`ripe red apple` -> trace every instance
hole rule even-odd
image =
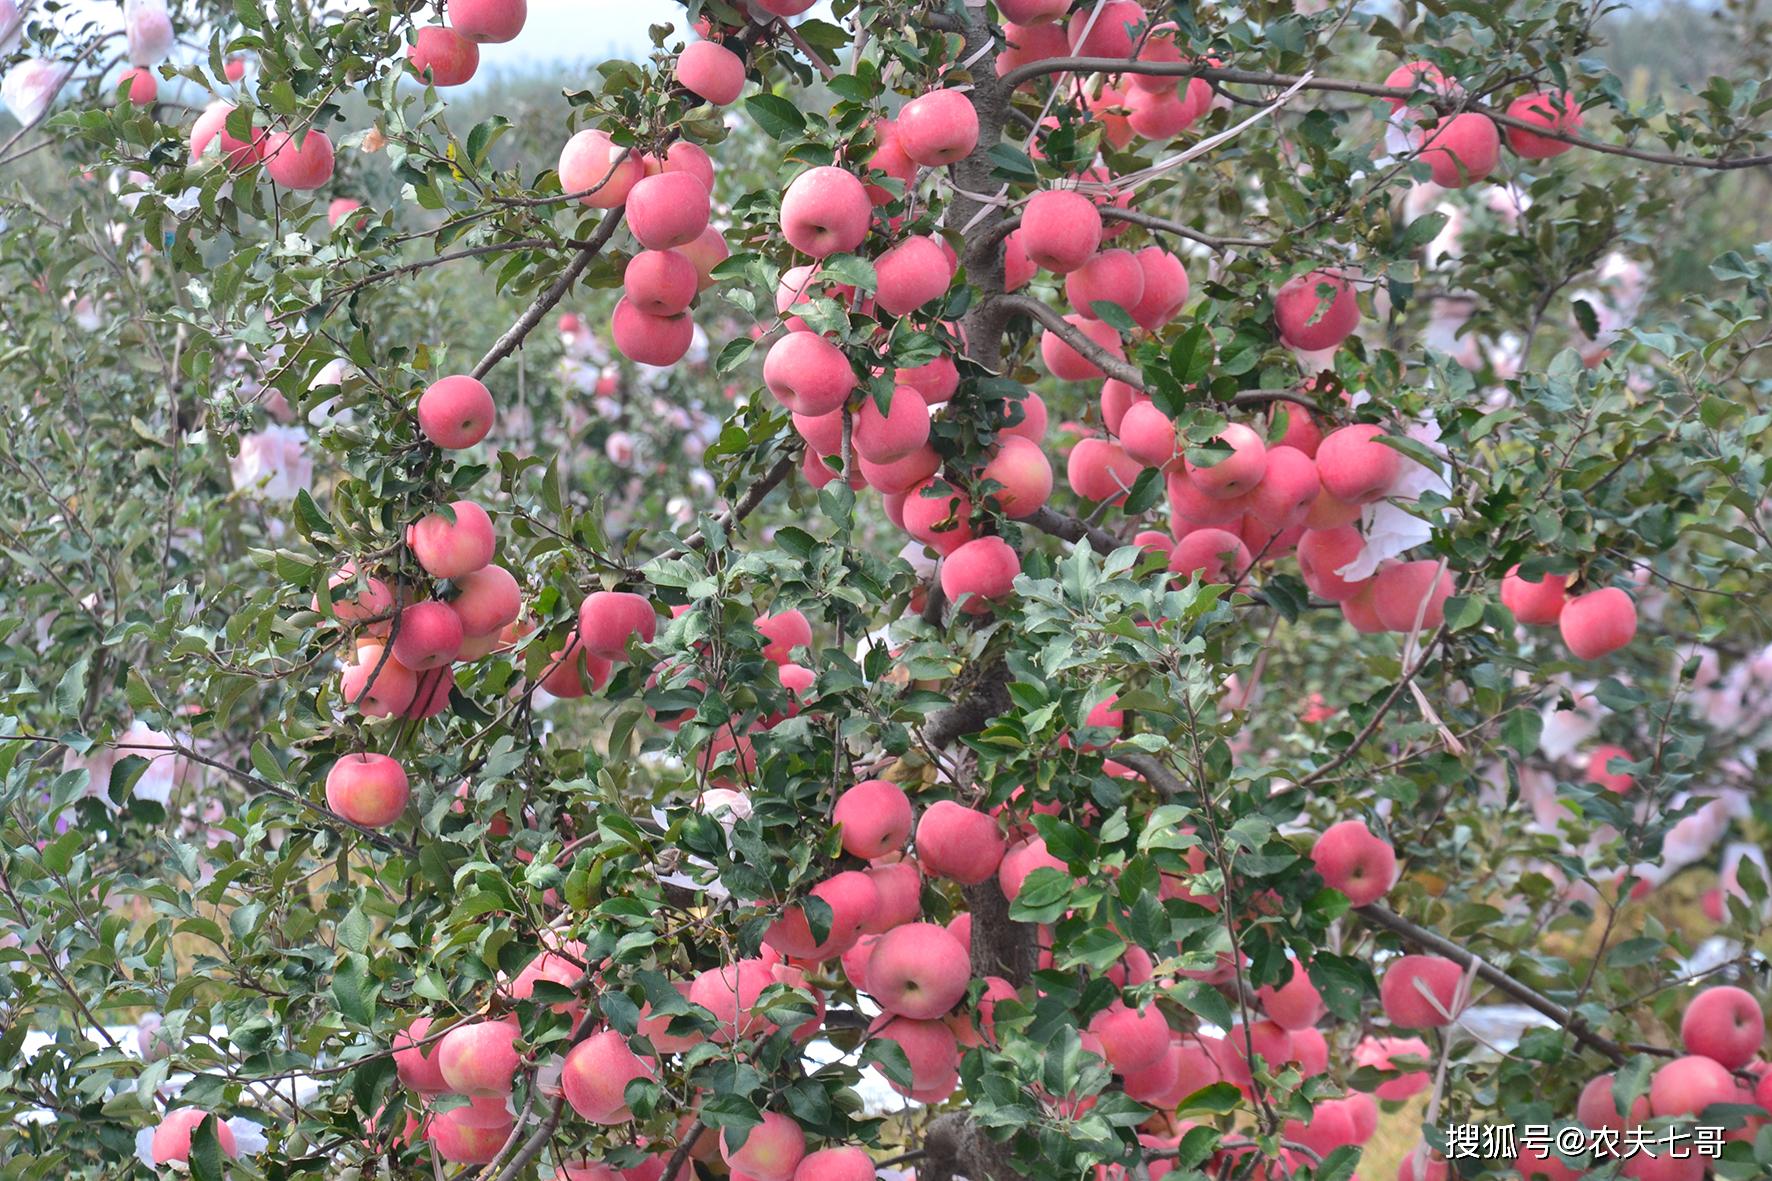
[[[1391,632],[1406,633],[1414,629],[1419,617],[1421,630],[1437,629],[1444,620],[1444,603],[1454,590],[1452,577],[1435,558],[1395,563],[1380,569],[1371,581],[1372,604],[1382,626]]]
[[[1056,21],[1069,11],[1070,0],[1005,0],[997,6],[1005,20],[1018,25],[1037,25]]]
[[[966,949],[942,926],[921,922],[902,925],[879,937],[870,954],[867,966],[867,990],[888,1013],[919,1020],[931,1020],[943,1016],[964,996],[970,980],[970,961]]]
[[[1338,603],[1349,601],[1367,588],[1370,580],[1348,581],[1335,572],[1357,558],[1364,548],[1364,539],[1358,530],[1348,524],[1330,529],[1308,529],[1299,541],[1297,555],[1301,574],[1307,586],[1317,596]]]
[[[563,194],[585,193],[580,202],[593,208],[612,209],[625,203],[631,190],[644,176],[643,163],[632,150],[615,144],[608,133],[597,129],[585,129],[572,136],[563,147],[557,169]]]
[[[527,0],[448,0],[447,14],[451,27],[458,33],[475,43],[504,43],[515,39],[523,29],[527,15]]]
[[[1737,1102],[1738,1087],[1728,1068],[1708,1056],[1694,1054],[1676,1059],[1659,1068],[1652,1076],[1649,1097],[1651,1110],[1655,1116],[1695,1116],[1712,1104]]]
[[[982,479],[1002,486],[986,495],[985,500],[1013,519],[1030,517],[1046,504],[1052,491],[1053,475],[1050,463],[1040,445],[1023,436],[1006,432],[1000,436],[995,453],[979,474]]]
[[[1556,133],[1572,135],[1578,133],[1584,124],[1580,105],[1568,91],[1542,91],[1517,97],[1506,107],[1506,114],[1511,118],[1534,124]],[[1516,155],[1533,160],[1552,158],[1570,150],[1574,144],[1510,126],[1504,129],[1508,146]]]
[[[495,407],[491,394],[483,383],[470,375],[454,375],[443,378],[427,387],[417,403],[417,417],[421,431],[432,443],[444,449],[457,450],[471,447],[484,439],[493,424]]]
[[[1004,289],[1010,292],[1018,290],[1032,280],[1038,269],[1027,253],[1019,228],[1004,238],[1003,255]]]
[[[1709,1058],[1731,1070],[1746,1067],[1759,1053],[1765,1040],[1765,1017],[1759,1001],[1750,993],[1738,987],[1725,986],[1711,988],[1699,993],[1688,1005],[1681,1022],[1681,1039],[1688,1052]]]
[[[219,151],[222,159],[230,170],[239,170],[259,159],[266,139],[266,131],[254,127],[251,141],[240,140],[228,131],[226,126],[228,117],[235,109],[233,105],[219,100],[206,107],[193,124],[190,139],[191,158],[193,162],[200,159],[212,143],[219,143]]]
[[[1088,501],[1118,501],[1124,498],[1141,473],[1142,465],[1128,455],[1119,443],[1107,439],[1084,438],[1075,445],[1067,458],[1067,480],[1072,490],[1078,497]]]
[[[1070,53],[1064,26],[1046,22],[1022,23],[1005,19],[1003,30],[1004,49],[997,55],[996,70],[999,77],[1024,64],[1066,56]]]
[[[1067,381],[1083,381],[1103,378],[1104,374],[1094,361],[1087,359],[1069,343],[1049,329],[1041,334],[1040,351],[1042,362],[1054,377]],[[1116,358],[1124,360],[1124,351],[1118,331],[1105,321],[1086,319],[1074,313],[1064,318],[1066,322],[1099,347]]]
[[[916,859],[923,869],[938,878],[949,878],[965,885],[977,885],[996,872],[1003,859],[1003,831],[992,817],[952,800],[939,800],[928,808],[916,825]]]
[[[1289,279],[1275,294],[1275,317],[1282,342],[1295,349],[1311,352],[1334,348],[1355,331],[1360,321],[1360,310],[1352,287],[1344,275],[1336,271],[1315,271]]]
[[[794,1173],[792,1181],[876,1181],[876,1170],[872,1159],[860,1148],[845,1146],[826,1148],[809,1154],[803,1158]]]
[[[393,656],[402,664],[416,672],[439,668],[452,663],[459,652],[464,636],[460,619],[448,604],[433,599],[408,606],[396,617],[393,635]]]
[[[741,1172],[757,1181],[792,1181],[796,1169],[805,1155],[804,1133],[798,1123],[787,1116],[774,1112],[765,1112],[761,1124],[748,1129],[741,1142],[731,1129],[722,1130],[720,1145],[721,1156],[735,1173]]]
[[[430,1017],[422,1016],[417,1018],[404,1030],[397,1032],[392,1039],[393,1058],[399,1080],[404,1086],[422,1096],[442,1093],[450,1089],[438,1066],[436,1042],[424,1043],[434,1023]]]
[[[1012,845],[1004,854],[997,871],[1000,888],[1006,898],[1012,901],[1018,896],[1027,879],[1036,869],[1049,868],[1063,872],[1067,870],[1065,863],[1050,853],[1044,840],[1036,835]]]
[[[775,1028],[768,1020],[754,1012],[758,998],[764,989],[776,981],[771,966],[760,959],[745,959],[700,973],[690,985],[689,1000],[713,1014],[718,1026],[710,1039],[718,1044],[728,1044],[735,1040],[764,1034]]]
[[[1173,420],[1147,399],[1134,402],[1120,413],[1115,431],[1126,454],[1143,465],[1167,471],[1176,465],[1178,458],[1178,438]]]
[[[455,30],[442,26],[423,26],[416,31],[415,40],[408,50],[410,62],[419,79],[437,87],[450,87],[465,84],[477,71],[480,56],[478,46]]]
[[[438,513],[430,514],[408,527],[406,541],[418,562],[432,578],[453,579],[481,569],[491,562],[495,546],[495,533],[489,516],[482,507],[472,501],[458,500],[449,505],[454,521]]]
[[[1133,29],[1144,27],[1148,22],[1144,9],[1136,0],[1106,0],[1102,4],[1078,7],[1067,24],[1067,38],[1073,55],[1082,57],[1131,58],[1133,51]]]
[[[917,164],[929,167],[940,167],[962,160],[973,151],[979,140],[979,119],[970,97],[961,90],[938,89],[907,102],[897,115],[896,125],[898,141],[906,155]]]
[[[1501,599],[1520,623],[1538,626],[1549,626],[1557,623],[1567,599],[1566,588],[1568,579],[1566,575],[1546,574],[1536,582],[1519,577],[1517,564],[1504,577],[1500,590]]]
[[[1288,960],[1290,967],[1290,976],[1282,986],[1264,985],[1257,992],[1257,997],[1269,1019],[1288,1031],[1303,1030],[1314,1026],[1327,1011],[1318,991],[1310,979],[1305,966],[1293,958]]]
[[[625,1097],[626,1087],[636,1079],[657,1077],[656,1065],[635,1054],[622,1034],[613,1030],[606,1030],[592,1035],[572,1048],[565,1058],[560,1077],[561,1086],[568,1103],[582,1117],[596,1124],[613,1125],[629,1122],[634,1118]]]
[[[914,1020],[902,1017],[883,1016],[875,1021],[870,1038],[896,1043],[904,1052],[911,1070],[911,1084],[908,1088],[892,1082],[893,1089],[922,1103],[937,1103],[951,1095],[958,1085],[958,1066],[960,1051],[953,1028],[943,1020]]]
[[[1616,794],[1626,794],[1634,785],[1634,777],[1626,771],[1611,771],[1610,766],[1615,758],[1628,763],[1636,760],[1625,748],[1614,745],[1600,745],[1590,754],[1585,769],[1587,781],[1598,785]]]
[[[629,192],[626,204],[626,223],[636,239],[648,250],[664,250],[694,242],[709,225],[710,209],[709,193],[702,180],[688,171],[667,171],[639,179]]]
[[[1402,457],[1398,451],[1379,441],[1385,433],[1379,425],[1363,423],[1339,428],[1325,437],[1319,447],[1316,462],[1323,490],[1336,499],[1351,504],[1366,504],[1382,499],[1391,489],[1402,469]]]
[[[448,604],[460,621],[464,638],[497,637],[500,632],[518,619],[521,609],[521,591],[513,575],[503,567],[491,564],[452,580],[458,593]]]
[[[129,102],[138,106],[151,106],[156,102],[158,95],[158,79],[156,74],[147,66],[137,66],[124,74],[118,85],[120,89],[124,82],[128,83],[127,97]]]
[[[1345,820],[1329,827],[1314,843],[1311,856],[1317,870],[1329,887],[1341,891],[1356,906],[1365,906],[1382,898],[1389,892],[1396,875],[1396,855],[1391,845],[1373,834],[1360,820]]]
[[[863,859],[873,859],[902,848],[911,833],[913,822],[913,811],[909,796],[895,784],[881,779],[869,779],[858,783],[843,792],[835,804],[833,820],[841,829],[841,845],[846,852]]]
[[[1462,1006],[1456,1004],[1464,970],[1456,963],[1443,957],[1422,955],[1406,955],[1388,965],[1381,982],[1381,999],[1386,1016],[1393,1024],[1408,1028],[1432,1028],[1447,1025],[1456,1017]]]
[[[488,1164],[496,1158],[516,1126],[516,1117],[509,1109],[506,1097],[478,1097],[466,1106],[456,1107],[434,1115],[426,1126],[425,1135],[445,1162],[458,1164]]]
[[[1627,646],[1636,634],[1637,614],[1634,602],[1628,593],[1616,587],[1607,587],[1574,597],[1566,603],[1558,621],[1562,638],[1572,654],[1580,660],[1595,660]]]
[[[396,659],[380,644],[359,644],[354,663],[345,664],[341,676],[341,695],[345,703],[355,705],[366,717],[381,717],[404,714],[411,705],[418,691],[417,676]]]
[[[370,753],[359,753],[344,757],[333,764],[326,777],[325,792],[328,807],[340,816],[367,827],[382,828],[393,824],[404,812],[410,793],[407,774],[397,761],[385,755]]]
[[[865,187],[853,174],[832,166],[817,166],[794,178],[783,195],[781,210],[781,230],[791,246],[814,258],[823,258],[832,254],[854,250],[867,235],[872,209]]]
[[[1321,486],[1315,462],[1298,449],[1284,445],[1267,448],[1265,471],[1260,482],[1252,491],[1248,504],[1249,512],[1270,528],[1285,529],[1302,524],[1319,494]]]
[[[1147,1070],[1171,1051],[1171,1030],[1161,1011],[1153,1003],[1140,1011],[1117,1001],[1091,1018],[1087,1029],[1101,1042],[1107,1060],[1118,1073],[1125,1075]]]
[[[1115,305],[1129,312],[1140,304],[1144,297],[1146,273],[1137,256],[1127,250],[1115,248],[1099,251],[1065,277],[1066,298],[1078,314],[1090,319],[1100,318],[1092,305],[1099,302]]]
[[[1249,492],[1260,482],[1266,470],[1266,448],[1259,434],[1245,425],[1232,422],[1213,441],[1219,449],[1229,448],[1229,455],[1209,465],[1198,465],[1190,460],[1185,461],[1185,469],[1192,484],[1206,495],[1219,500],[1233,499]]]
[[[539,687],[556,698],[571,699],[583,697],[588,692],[600,689],[608,682],[612,671],[611,661],[586,652],[574,634],[559,650],[551,653],[538,681]]]
[[[930,436],[930,417],[928,405],[916,391],[908,387],[896,387],[890,396],[887,409],[883,414],[874,396],[864,397],[852,423],[852,444],[857,454],[873,463],[890,464],[902,460],[924,448]]]
[[[855,374],[842,350],[821,336],[807,332],[792,332],[777,340],[765,357],[763,375],[765,385],[784,406],[795,413],[816,416],[839,410],[856,386]]]
[[[1449,189],[1464,188],[1488,177],[1498,165],[1500,156],[1500,138],[1495,124],[1488,116],[1478,112],[1468,111],[1441,120],[1432,131],[1425,134],[1420,140],[1419,157],[1429,163],[1434,183]]]
[[[510,998],[520,1001],[533,999],[536,984],[546,982],[577,991],[581,989],[587,974],[578,961],[583,962],[584,952],[582,944],[570,943],[561,948],[560,952],[544,951],[529,962],[511,981],[505,992]],[[582,1003],[570,1000],[552,1003],[549,1007],[552,1012],[577,1014],[582,1011]]]
[[[755,627],[767,642],[763,650],[764,657],[779,666],[791,660],[793,649],[811,646],[812,639],[811,626],[804,613],[795,608],[757,618]]]
[[[705,40],[690,42],[678,57],[676,68],[677,79],[685,88],[704,100],[717,106],[726,106],[738,99],[745,82],[745,68],[743,60],[735,53],[720,44]]]
[[[916,389],[928,404],[937,405],[950,400],[958,389],[959,379],[958,369],[951,357],[941,356],[920,366],[896,369],[894,380],[896,384]]]
[[[982,614],[990,611],[992,601],[1006,598],[1013,592],[1013,582],[1022,569],[1017,551],[999,536],[978,537],[958,547],[942,560],[940,574],[940,584],[947,599],[969,613]]]
[[[816,938],[803,908],[791,905],[765,932],[763,940],[768,947],[795,959],[820,962],[839,956],[853,946],[878,909],[879,901],[877,887],[865,873],[853,870],[840,872],[812,887],[808,893],[824,902],[831,912],[827,935],[822,941]]]
[[[1397,67],[1385,78],[1383,85],[1387,88],[1426,91],[1436,97],[1443,98],[1449,97],[1460,91],[1457,83],[1447,78],[1437,65],[1426,61],[1413,61]],[[1387,96],[1384,100],[1394,113],[1403,110],[1409,100]]]
[[[1024,208],[1021,225],[1015,235],[1020,246],[1033,263],[1055,273],[1066,274],[1083,266],[1099,249],[1102,236],[1102,218],[1095,204],[1080,192],[1069,189],[1048,189],[1034,193]]]
[[[652,316],[671,317],[686,311],[700,288],[700,275],[691,259],[678,249],[641,251],[630,260],[624,272],[624,294],[636,309]]]
[[[945,293],[953,277],[947,254],[936,240],[928,236],[916,235],[907,238],[875,259],[878,307],[894,316],[904,316]]]
[[[239,1156],[236,1138],[231,1127],[219,1116],[197,1108],[186,1107],[170,1110],[155,1128],[150,1145],[150,1153],[155,1164],[189,1161],[193,1135],[204,1120],[212,1120],[216,1138],[224,1155],[230,1159],[235,1159]]]
[[[1146,246],[1137,252],[1136,257],[1143,275],[1143,293],[1137,304],[1127,309],[1135,322],[1148,331],[1154,333],[1178,315],[1189,297],[1190,281],[1182,262],[1178,257],[1159,246]]]
[[[656,636],[657,616],[650,601],[645,596],[629,592],[597,591],[586,596],[579,609],[579,640],[591,654],[611,661],[626,660],[629,642],[636,639],[643,644],[651,644]]]
[[[1202,583],[1229,584],[1241,576],[1252,565],[1250,553],[1239,536],[1217,527],[1203,527],[1189,533],[1174,545],[1168,565],[1171,572],[1185,576],[1198,574]]]
[[[300,135],[286,131],[273,132],[264,142],[263,155],[267,175],[275,182],[287,188],[298,190],[311,190],[321,188],[331,180],[334,170],[334,149],[328,137],[320,131],[310,129]]]
[[[482,1019],[455,1025],[441,1039],[436,1054],[439,1069],[450,1090],[469,1096],[501,1096],[510,1094],[520,1059],[514,1044],[520,1032],[515,1017],[503,1020]]]

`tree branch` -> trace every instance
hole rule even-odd
[[[1053,333],[1108,376],[1122,381],[1141,391],[1145,389],[1140,368],[1112,354],[1079,331],[1055,310],[1037,300],[1021,295],[1003,294],[988,300],[989,305],[1025,314]]]
[[[517,349],[540,322],[543,316],[563,298],[613,235],[623,219],[623,208],[618,207],[608,211],[593,235],[556,279],[531,305],[511,328],[505,332],[475,367],[471,375],[481,381],[491,369]]]

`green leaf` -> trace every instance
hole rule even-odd
[[[804,133],[806,129],[805,117],[793,103],[786,99],[773,94],[764,93],[751,96],[745,100],[745,106],[752,118],[767,135],[776,140],[784,140]]]

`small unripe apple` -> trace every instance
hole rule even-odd
[[[409,59],[419,79],[437,87],[450,87],[465,84],[477,72],[480,56],[478,46],[455,30],[442,26],[424,26],[417,30],[413,44],[408,49]]]
[[[678,57],[676,68],[677,79],[685,88],[704,100],[717,106],[726,106],[737,99],[745,84],[745,67],[742,59],[724,46],[712,41],[700,40],[689,43]]]

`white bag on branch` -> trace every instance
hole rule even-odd
[[[170,54],[174,41],[174,32],[170,16],[163,0],[125,0],[125,28],[130,64],[137,66],[152,66],[166,59]]]
[[[8,72],[0,86],[0,97],[7,109],[20,124],[27,127],[41,121],[72,72],[72,65],[32,58],[19,63]]]

